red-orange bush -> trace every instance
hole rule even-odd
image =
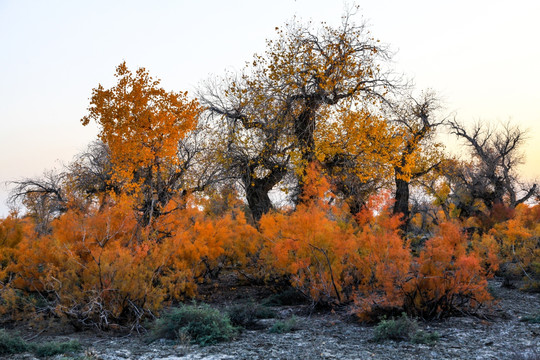
[[[518,208],[516,217],[503,223],[488,235],[467,237],[455,223],[440,224],[438,235],[428,240],[417,256],[412,255],[409,242],[400,236],[398,218],[390,215],[388,195],[373,198],[354,218],[343,203],[329,189],[329,184],[312,165],[306,170],[301,202],[294,211],[273,212],[262,216],[258,231],[246,221],[241,205],[230,193],[212,205],[212,197],[200,202],[189,198],[179,204],[173,199],[151,225],[143,227],[138,221],[133,197],[116,195],[106,204],[69,207],[68,211],[53,221],[51,234],[38,236],[27,221],[10,216],[0,222],[0,280],[2,284],[0,310],[5,314],[18,307],[19,293],[38,294],[54,305],[54,312],[73,319],[77,324],[105,327],[128,322],[136,323],[146,315],[160,310],[165,304],[196,295],[197,283],[217,277],[222,269],[235,270],[269,279],[284,278],[316,303],[337,304],[354,304],[353,311],[365,319],[384,312],[405,310],[414,315],[427,318],[447,315],[457,311],[472,311],[489,301],[486,276],[494,271],[498,263],[495,253],[511,250],[514,256],[534,255],[522,265],[530,270],[538,260],[537,248],[539,211],[535,208]]]
[[[223,268],[228,267],[232,269],[246,267],[254,261],[254,257],[260,249],[260,236],[256,229],[247,223],[244,213],[236,208],[227,210],[220,214],[209,214],[205,211],[201,211],[198,206],[186,206],[183,210],[174,212],[160,219],[160,228],[166,232],[172,234],[171,239],[165,240],[176,244],[175,257],[190,260],[189,267],[198,281],[205,277],[215,278]]]
[[[401,237],[399,231],[400,219],[391,216],[388,209],[389,199],[383,195],[372,199],[354,220],[349,217],[346,210],[328,204],[334,196],[328,190],[328,184],[311,168],[305,186],[304,202],[300,204],[294,212],[266,214],[261,220],[260,226],[264,241],[263,259],[270,270],[289,278],[292,285],[317,302],[338,303],[354,301],[353,311],[365,320],[382,313],[405,310],[413,315],[428,318],[446,316],[458,311],[474,311],[491,300],[487,287],[486,268],[494,269],[497,263],[494,253],[493,243],[484,238],[474,242],[474,246],[456,223],[445,223],[440,226],[438,235],[428,240],[417,256],[413,258],[408,241]]]
[[[23,240],[25,231],[29,230],[24,221],[18,218],[17,214],[13,213],[4,219],[0,219],[0,283],[3,287],[9,280],[9,274],[7,270],[8,266],[16,260],[16,249],[20,242]]]
[[[160,250],[138,227],[129,199],[121,199],[114,204],[100,210],[90,207],[85,211],[71,210],[53,222],[53,230],[50,235],[37,238],[25,238],[20,244],[18,262],[12,267],[17,276],[13,283],[16,288],[30,292],[38,292],[56,304],[56,312],[72,319],[78,324],[107,327],[123,318],[140,319],[145,313],[159,309],[167,292],[155,282],[156,273],[166,260]]]
[[[398,235],[399,220],[389,217],[386,210],[374,216],[373,209],[367,209],[358,215],[357,223],[349,215],[346,209],[329,205],[330,200],[335,200],[328,190],[328,183],[311,168],[305,183],[304,200],[293,213],[275,213],[264,215],[260,222],[261,232],[265,240],[263,259],[273,271],[290,278],[291,284],[315,301],[331,303],[347,302],[355,299],[358,305],[359,312],[370,312],[373,306],[401,306],[398,296],[400,285],[408,271],[410,256],[406,244]]]
[[[372,198],[368,206],[356,216],[359,228],[356,234],[357,244],[356,258],[353,265],[359,270],[357,293],[356,291],[355,298],[356,313],[362,318],[370,318],[373,314],[403,308],[403,297],[402,288],[409,274],[412,258],[408,243],[399,234],[400,219],[396,216],[391,216],[389,206],[389,200],[385,195],[377,198]]]
[[[290,214],[276,213],[264,215],[260,222],[261,233],[264,238],[263,260],[267,266],[267,271],[277,275],[290,277],[291,284],[315,301],[338,302],[343,300],[343,291],[348,286],[352,286],[353,277],[347,274],[351,264],[348,260],[349,254],[353,254],[355,240],[351,225],[333,220],[325,210],[315,205],[299,205],[297,209]]]
[[[475,311],[482,305],[491,301],[491,297],[487,289],[487,280],[485,271],[481,265],[481,258],[474,250],[469,248],[468,238],[455,223],[448,222],[440,225],[439,234],[426,242],[425,247],[413,263],[410,280],[406,282],[403,288],[405,300],[404,306],[408,312],[415,316],[419,316],[423,318],[431,318],[444,316],[459,312]]]

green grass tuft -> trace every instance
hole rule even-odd
[[[233,325],[242,327],[247,328],[253,328],[257,327],[257,319],[267,319],[276,317],[276,312],[272,309],[265,306],[260,305],[253,302],[247,302],[249,303],[233,305],[227,309],[230,319]]]
[[[292,316],[292,317],[286,320],[278,320],[269,330],[270,333],[274,333],[278,334],[287,333],[293,331],[297,329],[297,320],[295,316]]]
[[[174,308],[163,314],[163,316],[154,323],[150,332],[150,342],[160,338],[177,340],[189,338],[191,343],[203,346],[214,344],[219,342],[231,340],[237,334],[237,330],[231,323],[229,317],[218,310],[212,308],[205,304],[199,305],[184,305],[178,308]]]
[[[4,329],[0,329],[0,355],[8,355],[22,353],[28,351],[29,348],[27,343],[19,336],[10,334],[6,331]]]
[[[374,341],[379,342],[388,340],[401,341],[410,341],[419,344],[433,344],[439,340],[440,336],[436,331],[432,333],[419,330],[416,320],[409,318],[404,312],[402,316],[396,319],[393,318],[388,320],[384,319],[377,325],[374,331]]]
[[[10,355],[28,352],[32,352],[38,357],[47,357],[61,354],[77,352],[81,350],[81,346],[78,341],[74,340],[67,342],[29,343],[25,341],[18,335],[13,335],[2,329],[0,329],[0,355]]]
[[[37,344],[31,344],[30,347],[32,351],[36,356],[41,357],[47,357],[56,355],[60,354],[73,353],[79,352],[81,350],[81,346],[79,342],[75,340],[72,340],[67,342],[52,342]]]

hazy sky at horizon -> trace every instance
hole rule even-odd
[[[0,217],[7,215],[8,209],[5,203],[8,191],[5,182],[31,176],[39,176],[45,169],[60,168],[97,137],[97,127],[82,127],[79,119],[85,115],[91,91],[99,82],[108,87],[114,84],[114,69],[124,59],[132,70],[143,65],[168,90],[187,90],[192,94],[198,84],[215,74],[219,76],[226,70],[238,70],[257,53],[264,52],[265,39],[274,37],[274,27],[282,25],[295,15],[301,19],[338,24],[345,8],[341,2],[319,0],[229,1],[102,1],[50,1],[0,0],[0,167]],[[527,157],[523,172],[527,178],[540,177],[540,48],[538,44],[540,1],[493,1],[359,0],[362,17],[367,21],[374,36],[390,46],[395,51],[394,68],[414,80],[418,89],[432,88],[443,98],[446,113],[455,113],[458,119],[468,123],[480,120],[502,122],[509,120],[529,130],[529,141],[524,149]]]

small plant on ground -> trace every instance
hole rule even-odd
[[[538,311],[532,314],[522,317],[520,321],[525,322],[533,323],[537,324],[540,323],[540,310],[538,310]]]
[[[191,343],[203,346],[217,343],[218,342],[230,340],[236,335],[237,330],[231,323],[229,317],[218,310],[211,308],[205,304],[197,305],[182,305],[181,307],[170,310],[154,323],[150,333],[150,341],[162,338],[176,340],[183,338],[189,337]]]
[[[306,302],[306,297],[301,293],[297,290],[293,288],[289,288],[281,292],[274,294],[263,300],[262,305],[265,306],[282,306],[302,304]]]
[[[297,329],[297,319],[294,315],[290,318],[285,320],[279,320],[270,328],[269,332],[272,333],[280,334],[287,333],[293,331]]]
[[[379,342],[388,340],[401,341],[410,341],[414,343],[431,344],[436,342],[440,337],[437,332],[430,333],[418,329],[417,321],[409,317],[403,312],[402,316],[396,319],[393,318],[389,319],[382,319],[380,323],[376,327],[374,333],[374,341]]]
[[[396,319],[393,318],[389,319],[382,319],[375,329],[374,336],[374,341],[381,342],[386,340],[390,340],[403,341],[408,340],[417,332],[418,328],[417,322],[410,318],[403,312],[402,316]]]
[[[440,338],[440,336],[438,332],[427,332],[422,330],[418,330],[412,337],[410,340],[414,343],[419,344],[433,344],[437,342]]]
[[[37,344],[32,344],[29,346],[32,351],[36,356],[41,357],[47,357],[56,355],[60,354],[71,353],[77,352],[81,350],[81,346],[79,342],[75,340],[72,340],[67,342],[53,342]]]
[[[47,357],[61,354],[77,352],[81,350],[81,346],[78,341],[74,340],[67,342],[28,343],[18,335],[12,335],[2,329],[0,331],[0,355],[10,355],[28,352],[32,352],[38,357]]]
[[[3,329],[0,329],[0,355],[6,355],[22,353],[28,351],[28,344],[19,336],[10,334]]]
[[[276,317],[276,312],[268,307],[252,302],[247,303],[234,305],[228,308],[229,317],[233,325],[237,326],[241,326],[245,328],[252,328],[257,327],[257,319],[265,319],[272,318]]]

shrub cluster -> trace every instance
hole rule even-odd
[[[226,211],[208,212],[197,203],[177,204],[147,227],[141,227],[136,218],[130,198],[119,196],[100,208],[90,205],[83,210],[72,208],[55,220],[50,234],[37,235],[28,220],[11,216],[1,221],[0,258],[0,313],[10,317],[38,310],[68,317],[75,325],[105,328],[126,324],[137,326],[172,302],[191,298],[197,294],[197,284],[215,278],[224,269],[241,272],[258,281],[286,280],[295,291],[290,296],[295,301],[307,299],[313,304],[333,305],[354,303],[354,311],[365,320],[372,320],[381,314],[402,311],[424,318],[447,316],[455,312],[474,311],[490,301],[486,279],[496,258],[487,237],[471,241],[456,222],[441,223],[436,235],[426,241],[423,247],[413,255],[408,240],[401,235],[399,218],[390,215],[388,196],[376,197],[354,217],[343,204],[327,200],[334,197],[326,180],[311,169],[303,187],[307,195],[295,211],[271,212],[261,218],[258,229],[248,223],[244,214],[236,205]],[[234,311],[234,321],[241,325],[249,323],[255,315]],[[280,304],[291,299],[276,299]]]

